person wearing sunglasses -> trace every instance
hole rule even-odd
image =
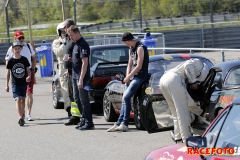
[[[25,38],[24,33],[20,30],[18,30],[14,32],[14,41],[16,41],[20,43],[23,46],[21,51],[20,55],[26,57],[28,60],[30,65],[31,75],[31,79],[29,83],[28,81],[26,93],[27,95],[27,117],[26,117],[28,121],[33,121],[32,116],[31,118],[31,113],[33,102],[33,86],[35,81],[34,78],[35,71],[36,65],[35,51],[33,49],[31,45],[25,42]],[[14,55],[12,51],[12,47],[11,45],[7,52],[5,59],[6,60],[6,64],[7,66],[8,62]],[[25,113],[22,114],[23,118],[25,118]]]

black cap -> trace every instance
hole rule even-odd
[[[16,41],[14,41],[12,45],[13,48],[17,46],[22,47],[23,47],[20,42]]]
[[[136,40],[139,38],[135,36],[134,36],[129,32],[125,32],[122,36],[122,41],[125,41]]]

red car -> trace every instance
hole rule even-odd
[[[189,137],[186,141],[186,144],[182,144],[184,143],[163,147],[155,150],[151,152],[146,156],[145,160],[235,160],[240,159],[240,97],[238,97],[218,115],[203,134],[202,136]]]

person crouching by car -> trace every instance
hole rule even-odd
[[[185,142],[187,137],[191,136],[191,123],[195,120],[195,115],[202,116],[198,118],[204,117],[204,112],[196,102],[192,98],[189,94],[187,90],[187,83],[191,84],[191,88],[197,90],[198,88],[198,82],[204,80],[203,77],[200,81],[199,77],[204,74],[202,73],[205,69],[209,70],[200,59],[195,58],[186,61],[182,63],[174,68],[164,73],[159,82],[160,89],[167,102],[172,115],[174,126],[173,138],[176,143]]]
[[[129,32],[127,32],[122,35],[122,40],[125,44],[127,46],[130,48],[129,53],[129,57],[128,64],[126,72],[126,76],[123,81],[125,84],[125,88],[122,99],[122,106],[118,120],[114,124],[112,127],[107,130],[107,132],[120,131],[127,132],[128,130],[128,124],[130,115],[131,107],[131,98],[136,92],[143,82],[147,79],[149,58],[148,51],[146,46],[137,41],[137,37],[135,37]]]
[[[71,117],[71,111],[70,113],[71,106],[71,102],[69,96],[68,86],[67,77],[64,77],[64,73],[66,72],[66,69],[64,69],[64,57],[67,58],[68,58],[67,48],[67,44],[69,40],[69,39],[66,34],[64,28],[64,24],[62,21],[57,27],[57,33],[59,37],[53,41],[52,46],[53,53],[56,55],[58,62],[59,81],[60,81],[62,95],[64,100],[64,108],[68,113],[68,117]]]
[[[12,49],[13,54],[14,54],[12,58],[9,59],[6,68],[7,68],[6,87],[6,92],[9,92],[9,85],[10,73],[11,71],[12,88],[13,96],[16,102],[16,108],[18,115],[19,118],[18,123],[21,126],[23,126],[25,122],[24,119],[25,99],[26,98],[27,82],[31,82],[31,72],[29,68],[30,66],[28,59],[25,57],[20,55],[21,51],[23,47],[20,42],[13,42]]]

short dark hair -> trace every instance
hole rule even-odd
[[[137,40],[138,38],[138,37],[131,35],[133,34],[129,32],[125,32],[122,36],[122,41],[128,41]]]
[[[75,33],[80,33],[80,31],[78,27],[79,26],[73,25],[71,25],[68,29],[67,31],[71,31]]]
[[[70,27],[71,25],[75,25],[74,21],[71,19],[67,19],[63,22],[65,27]]]

